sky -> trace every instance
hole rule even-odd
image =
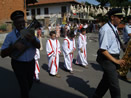
[[[76,0],[80,2],[84,1],[85,2],[86,1],[92,4],[96,5],[100,4],[95,0]]]

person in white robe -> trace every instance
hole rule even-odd
[[[79,35],[77,43],[78,45],[78,56],[77,54],[76,64],[81,65],[86,68],[88,68],[87,56],[86,49],[87,42],[86,39],[86,34],[85,36],[86,32],[86,29],[84,28],[81,29],[81,34]]]
[[[74,32],[72,29],[65,38],[63,42],[62,47],[64,58],[64,67],[72,74],[73,74],[73,70],[72,66],[73,56],[74,51],[76,50],[75,41],[74,36],[75,38]]]
[[[55,76],[59,78],[60,78],[60,75],[58,74],[59,62],[59,54],[61,53],[60,48],[60,44],[59,40],[56,39],[56,35],[55,31],[51,31],[50,33],[50,37],[51,37],[48,41],[47,39],[46,46],[46,50],[48,58],[48,68],[50,72],[49,72],[51,76]]]
[[[128,6],[127,15],[128,16],[130,16],[131,14],[131,10],[130,6]]]
[[[36,53],[34,58],[35,60],[35,73],[34,80],[35,78],[36,82],[40,82],[39,75],[40,71],[39,62],[38,60],[40,59],[40,53],[39,49],[36,48]]]

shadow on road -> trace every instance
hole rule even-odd
[[[60,62],[59,64],[59,68],[66,72],[70,72],[64,67],[64,62]]]
[[[20,97],[19,94],[20,96],[19,90],[19,86],[14,73],[11,71],[4,68],[0,67],[0,79],[1,77],[0,82],[0,98],[19,98]]]
[[[70,75],[66,76],[68,77],[67,80],[66,80],[69,86],[70,87],[75,88],[73,89],[77,90],[88,97],[88,98],[92,98],[92,96],[95,90],[95,88],[91,88],[89,84],[88,86],[88,82],[90,81],[87,81],[87,82],[82,79],[75,76]]]
[[[44,64],[41,66],[42,68],[43,69],[48,72],[49,72],[48,69],[48,65],[46,64]]]
[[[81,64],[76,64],[76,59],[73,59],[73,63],[76,67],[77,66],[84,68],[85,67]]]
[[[84,97],[75,94],[69,93],[71,92],[65,91],[60,89],[49,85],[44,83],[34,83],[34,84],[31,90],[30,94],[30,98],[82,98]],[[19,86],[15,77],[14,73],[11,71],[4,68],[0,67],[0,78],[1,76],[0,85],[0,98],[20,98],[20,93]]]
[[[131,98],[131,94],[130,95],[129,93],[128,98]]]
[[[64,66],[64,62],[59,62],[59,68],[62,68],[60,69],[65,70]]]
[[[73,59],[73,64],[76,64],[76,59]]]
[[[90,64],[92,67],[93,68],[98,71],[102,71],[102,69],[100,65],[95,63],[90,63]]]

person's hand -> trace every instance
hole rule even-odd
[[[19,42],[15,43],[14,47],[20,51],[23,51],[26,47],[23,43]]]
[[[83,53],[83,49],[81,47],[80,51],[81,49],[81,53]]]
[[[34,42],[35,39],[36,41],[34,33],[27,33],[25,36],[26,40],[30,42]]]
[[[125,66],[125,60],[120,59],[120,60],[115,59],[117,60],[114,62],[122,67]]]
[[[70,54],[73,54],[74,51],[71,51]]]

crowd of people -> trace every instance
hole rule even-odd
[[[79,35],[81,28],[85,28],[86,29],[86,33],[89,32],[90,33],[94,33],[98,32],[99,28],[103,25],[96,23],[92,22],[78,23],[69,22],[66,24],[60,24],[62,25],[58,24],[57,23],[56,27],[52,27],[50,24],[48,27],[49,32],[53,30],[57,31],[56,32],[56,36],[57,38],[61,37],[65,37],[67,34],[67,32],[73,29],[75,34],[75,35]],[[43,30],[43,27],[42,28]],[[43,32],[44,34],[44,31]]]
[[[41,37],[42,37],[41,32],[42,32],[40,28],[37,29],[35,33],[28,33],[25,37],[25,38],[21,40],[16,43],[16,41],[20,38],[21,32],[21,30],[25,29],[25,25],[24,14],[23,12],[18,10],[18,11],[13,12],[11,15],[11,19],[13,22],[16,28],[13,29],[6,37],[1,49],[1,56],[4,57],[10,56],[11,58],[11,64],[15,74],[20,86],[21,93],[21,97],[24,98],[29,98],[29,92],[31,89],[33,83],[33,79],[34,79],[39,82],[40,81],[39,76],[40,69],[38,59],[40,59],[40,50],[43,50],[42,42]],[[120,23],[123,18],[123,14],[121,9],[119,8],[112,8],[108,13],[109,22],[105,24],[100,28],[99,33],[99,49],[97,53],[97,61],[101,66],[103,70],[103,76],[93,96],[93,98],[101,98],[104,96],[108,89],[110,90],[111,98],[121,98],[119,83],[118,78],[117,67],[120,66],[125,66],[125,61],[121,59],[119,59],[121,47],[121,41],[120,43],[117,27]],[[88,24],[67,24],[63,25],[57,25],[56,27],[56,31],[52,31],[52,29],[49,25],[49,32],[50,38],[47,40],[46,45],[46,51],[48,59],[48,68],[50,76],[61,78],[60,74],[58,74],[59,64],[59,56],[63,51],[64,61],[64,66],[67,71],[71,74],[73,74],[73,68],[72,66],[73,58],[74,51],[78,50],[78,52],[75,64],[77,64],[83,66],[84,68],[88,68],[87,55],[86,49],[87,41],[86,35],[88,28]],[[125,43],[123,44],[127,44],[131,36],[131,17],[128,18],[129,22],[125,27],[126,34],[124,34]],[[13,56],[14,51],[20,53],[18,52],[24,51],[18,58],[14,58]],[[63,42],[60,46],[59,37],[61,36],[65,37]],[[79,37],[77,41],[75,41],[75,36]],[[32,31],[26,29],[27,31],[25,32],[30,32]],[[62,47],[62,51],[61,49],[60,47]],[[127,79],[126,75],[125,78]],[[77,43],[77,47],[76,46]]]

